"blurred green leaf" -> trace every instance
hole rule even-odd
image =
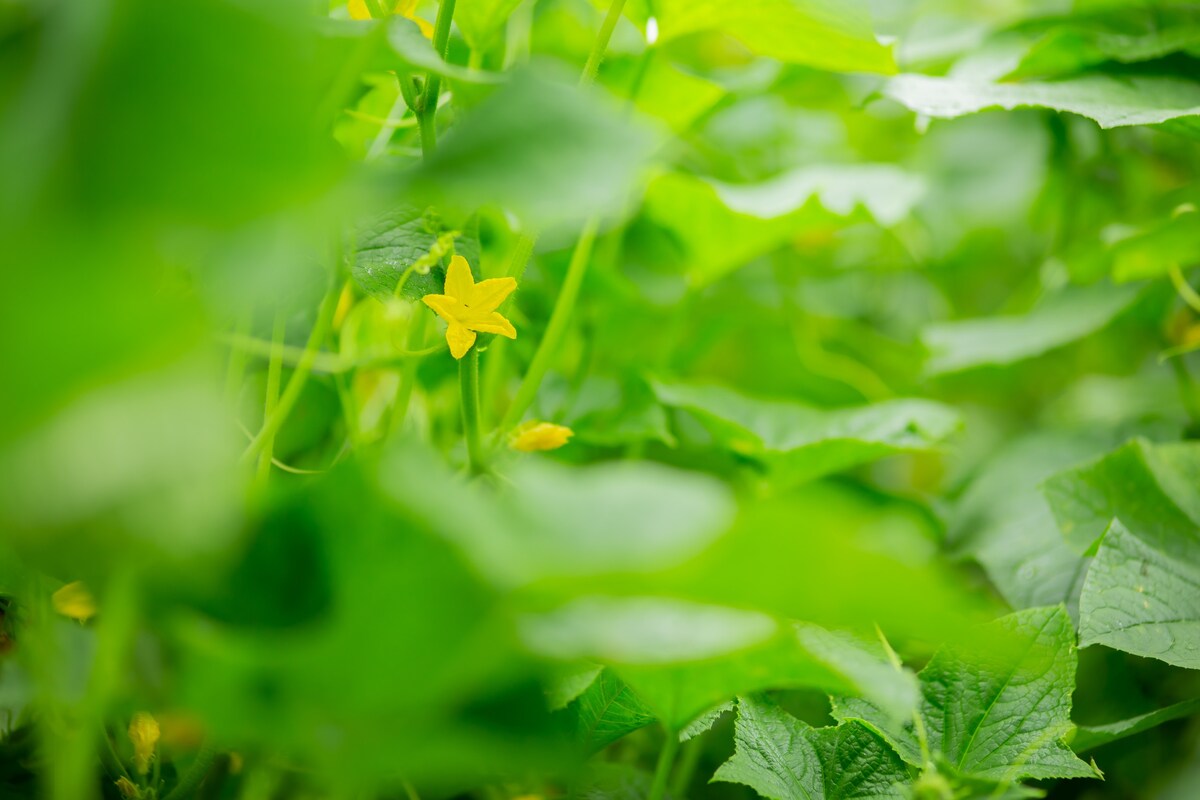
[[[455,7],[455,21],[472,50],[479,51],[486,50],[503,30],[508,18],[522,0],[460,0]]]
[[[495,205],[518,213],[527,224],[542,226],[580,221],[592,214],[613,210],[626,201],[642,168],[647,165],[655,144],[655,133],[638,119],[618,112],[613,102],[596,91],[573,88],[526,71],[517,74],[488,98],[464,115],[440,142],[437,151],[401,179],[410,190],[438,205],[469,213],[481,207]]]
[[[832,0],[746,0],[736,3],[728,3],[717,0],[662,0],[657,7],[662,41],[666,41],[694,33],[715,31],[731,36],[756,53],[784,61],[837,71],[892,73],[895,68],[890,48],[880,43],[871,30],[866,5],[855,0],[836,2]]]
[[[690,412],[702,422],[718,442],[738,454],[759,460],[785,485],[805,481],[894,454],[927,449],[941,443],[959,427],[959,417],[951,408],[924,400],[892,400],[853,408],[826,410],[791,402],[750,399],[723,387],[657,383],[653,384],[656,394],[663,403]]]
[[[985,110],[999,108],[1010,110],[1023,107],[1036,107],[1077,114],[1096,121],[1103,128],[1136,125],[1154,125],[1176,120],[1186,120],[1200,115],[1200,83],[1176,77],[1163,77],[1090,75],[1051,82],[995,83],[910,74],[890,78],[884,89],[885,95],[915,112],[933,118],[950,119]]]
[[[1183,206],[1170,219],[1147,227],[1117,241],[1111,247],[1113,262],[1112,273],[1114,281],[1121,282],[1158,278],[1167,274],[1172,267],[1186,268],[1200,263],[1200,215],[1193,206]]]
[[[1138,294],[1138,287],[1114,287],[1107,284],[1088,287],[1072,287],[1047,295],[1031,310],[1024,314],[936,323],[927,327],[922,334],[923,342],[931,353],[925,371],[934,376],[957,372],[988,365],[1007,365],[1038,356],[1083,338],[1107,326],[1135,300]]]

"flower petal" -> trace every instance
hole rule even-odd
[[[491,312],[490,314],[470,317],[462,322],[472,329],[480,332],[497,334],[505,336],[511,339],[515,339],[517,334],[515,329],[511,322],[497,312]]]
[[[452,258],[446,273],[444,295],[454,298],[461,303],[470,303],[470,299],[475,288],[475,282],[469,265],[464,257],[456,255]]]
[[[485,280],[474,285],[473,290],[467,302],[473,312],[484,313],[495,311],[499,306],[517,287],[517,283],[514,277],[504,277]]]
[[[457,321],[462,310],[456,300],[452,297],[444,295],[429,294],[424,296],[422,299],[425,304],[448,322],[453,323]]]
[[[461,359],[469,350],[476,340],[478,334],[457,323],[452,321],[447,330],[446,336],[452,356],[456,359]]]

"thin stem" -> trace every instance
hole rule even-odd
[[[601,62],[606,51],[613,32],[619,20],[626,0],[613,0],[597,34],[583,71],[580,82],[580,86],[588,86],[594,81]]]
[[[319,346],[326,338],[342,287],[336,286],[328,291],[318,310],[316,321],[308,339],[303,353],[298,361],[287,386],[272,413],[264,419],[264,425],[243,455],[243,459],[247,460],[264,449],[267,441],[272,439],[286,421],[299,398],[308,378],[317,355]]]
[[[666,790],[672,766],[679,747],[679,733],[666,728],[666,736],[657,763],[651,787],[647,796],[647,800],[663,800]]]
[[[564,336],[581,287],[591,255],[600,220],[594,216],[586,222],[574,249],[563,284],[541,341],[519,388],[500,425],[500,435],[519,421],[531,404]]]
[[[226,384],[225,391],[227,404],[232,408],[236,408],[238,399],[240,395],[247,363],[246,352],[243,350],[235,349],[230,352],[226,377]],[[234,335],[241,337],[247,336],[250,326],[252,316],[248,308],[237,321]]]
[[[478,347],[473,345],[459,362],[462,413],[465,439],[467,448],[469,469],[472,475],[482,475],[486,470],[482,443],[480,434],[479,365]]]
[[[270,353],[264,403],[264,431],[268,421],[273,417],[278,404],[283,363],[283,341],[286,330],[286,322],[282,313],[278,313],[275,320],[272,338],[272,348]],[[260,453],[254,481],[261,487],[268,480],[273,455],[274,433],[263,438],[259,446]],[[257,438],[251,440],[251,447],[257,442]]]
[[[183,774],[174,788],[165,796],[162,800],[182,800],[192,795],[208,773],[218,752],[209,739],[202,744],[194,760]]]
[[[1200,431],[1200,393],[1193,378],[1184,358],[1180,357],[1171,361],[1172,368],[1175,375],[1180,394],[1182,404],[1191,422],[1191,430]]]
[[[436,114],[440,89],[440,76],[435,71],[429,70],[417,113],[421,131],[422,150],[427,158],[436,148]],[[433,39],[433,46],[438,55],[444,60],[448,56],[450,28],[457,0],[442,0],[436,17]]]
[[[1170,278],[1177,292],[1187,305],[1196,312],[1200,313],[1200,294],[1188,283],[1177,263],[1171,263],[1168,269]]]

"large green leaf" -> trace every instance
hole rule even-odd
[[[733,3],[716,0],[663,0],[658,6],[661,39],[665,41],[693,33],[715,31],[733,36],[756,53],[785,61],[838,71],[892,73],[895,68],[890,48],[880,43],[872,33],[865,5],[857,0],[745,0]]]
[[[1045,108],[1082,115],[1094,120],[1103,128],[1136,125],[1153,125],[1200,116],[1200,82],[1175,77],[1090,75],[1051,82],[1000,83],[910,74],[891,78],[884,89],[884,94],[919,114],[935,118],[950,119],[994,108],[1012,109],[1024,107]]]
[[[919,674],[922,695],[919,730],[911,720],[899,725],[882,717],[869,703],[856,699],[835,702],[834,716],[842,720],[860,719],[883,734],[910,765],[924,766],[926,747],[941,771],[976,779],[1003,782],[1032,778],[1097,777],[1096,771],[1073,754],[1062,741],[1071,731],[1070,713],[1076,666],[1075,634],[1064,606],[1026,609],[986,625],[967,645],[942,648]]]
[[[1195,528],[1164,537],[1151,533],[1140,535],[1131,531],[1119,520],[1113,520],[1087,573],[1080,600],[1081,645],[1101,644],[1135,654],[1159,659],[1178,666],[1200,670],[1200,543],[1200,533]]]
[[[902,799],[910,796],[901,785],[908,782],[910,773],[897,754],[863,723],[852,721],[832,727],[814,729],[765,698],[739,697],[735,734],[735,754],[715,772],[713,780],[745,784],[770,800],[850,800],[870,798]]]
[[[923,331],[922,338],[931,354],[925,370],[932,375],[948,374],[986,365],[1007,365],[1037,356],[1080,339],[1105,327],[1130,305],[1137,296],[1136,287],[1098,286],[1069,288],[1046,296],[1031,310],[1024,314],[939,323],[929,326]]]
[[[792,402],[751,399],[724,387],[655,383],[654,389],[662,403],[688,411],[704,424],[718,442],[734,452],[761,461],[782,484],[795,483],[851,468],[892,454],[930,449],[947,439],[959,426],[959,417],[953,409],[931,401],[912,399],[894,400],[848,408],[827,410]]]

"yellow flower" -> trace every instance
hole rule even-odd
[[[397,0],[393,9],[392,13],[409,19],[415,22],[426,37],[431,39],[433,32],[433,27],[430,23],[415,15],[418,0]],[[349,0],[347,7],[350,17],[356,20],[368,20],[372,18],[365,0]],[[386,0],[381,0],[381,7],[385,7]]]
[[[453,357],[460,360],[476,341],[477,332],[500,334],[512,339],[516,339],[516,330],[508,320],[495,310],[517,286],[515,278],[507,277],[475,282],[467,262],[462,256],[454,256],[451,260],[445,280],[444,295],[426,295],[422,300],[448,323],[446,337]]]
[[[128,734],[134,748],[134,767],[139,775],[146,775],[160,737],[160,729],[157,721],[150,714],[143,712],[137,712],[133,717],[128,729]]]
[[[511,448],[523,452],[543,451],[556,449],[563,446],[574,434],[573,430],[568,427],[546,422],[531,421],[523,424],[516,429],[510,443]]]
[[[94,598],[83,582],[76,581],[67,584],[56,591],[51,598],[54,609],[61,614],[84,623],[98,612]]]

